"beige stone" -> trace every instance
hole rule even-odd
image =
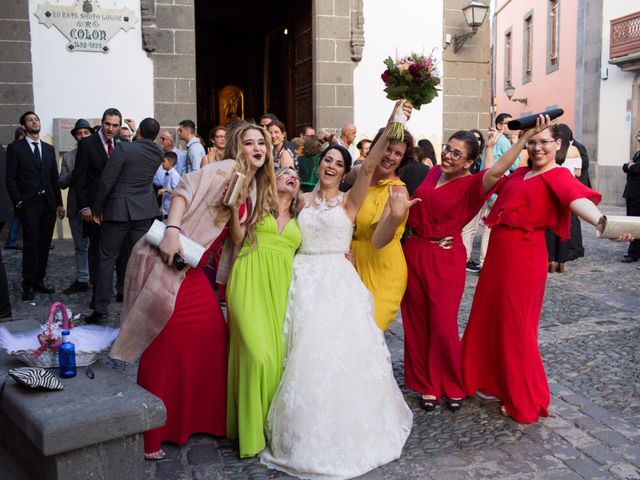
[[[314,36],[319,39],[323,38],[328,39],[350,39],[350,18],[342,17],[317,16],[315,19],[315,29]]]
[[[352,107],[354,106],[354,89],[352,85],[337,85],[336,88],[336,102],[338,106],[343,107],[347,106]]]
[[[338,130],[345,124],[353,121],[353,107],[316,107],[315,111],[317,128]]]
[[[349,63],[334,63],[314,62],[314,73],[315,81],[319,84],[347,84],[351,85],[353,82],[353,64]]]
[[[181,103],[196,103],[196,81],[193,79],[190,80],[182,79],[175,80],[176,94],[176,102]]]
[[[336,41],[332,39],[316,39],[315,44],[315,56],[314,60],[319,61],[330,61],[332,62],[336,60]]]
[[[336,106],[336,85],[316,85],[314,90],[314,94],[315,102],[316,107],[323,106],[323,107],[332,106]]]

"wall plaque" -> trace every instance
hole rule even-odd
[[[41,23],[50,28],[54,26],[61,32],[68,41],[67,50],[71,52],[83,51],[109,53],[110,49],[107,44],[115,34],[122,30],[127,31],[133,28],[138,21],[131,9],[127,8],[119,8],[107,9],[100,7],[98,0],[75,0],[72,5],[55,5],[47,1],[39,5],[35,14]]]

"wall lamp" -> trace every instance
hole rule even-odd
[[[456,35],[451,39],[454,47],[454,53],[458,52],[466,42],[476,34],[478,29],[483,23],[490,6],[484,4],[477,0],[473,0],[466,6],[462,10],[464,14],[467,24],[472,28],[471,32]]]
[[[508,99],[513,102],[518,102],[527,105],[527,98],[512,98],[515,92],[515,87],[514,87],[509,83],[507,83],[504,89],[504,91]]]

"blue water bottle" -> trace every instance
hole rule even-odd
[[[70,342],[70,333],[67,329],[62,332],[62,342],[58,350],[58,357],[60,373],[60,378],[70,378],[76,376],[76,368],[75,345]]]

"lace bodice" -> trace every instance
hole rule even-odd
[[[302,234],[302,241],[299,253],[310,254],[344,253],[349,250],[354,227],[341,205],[342,201],[342,193],[337,199],[316,203],[312,202],[299,213],[298,224]]]

